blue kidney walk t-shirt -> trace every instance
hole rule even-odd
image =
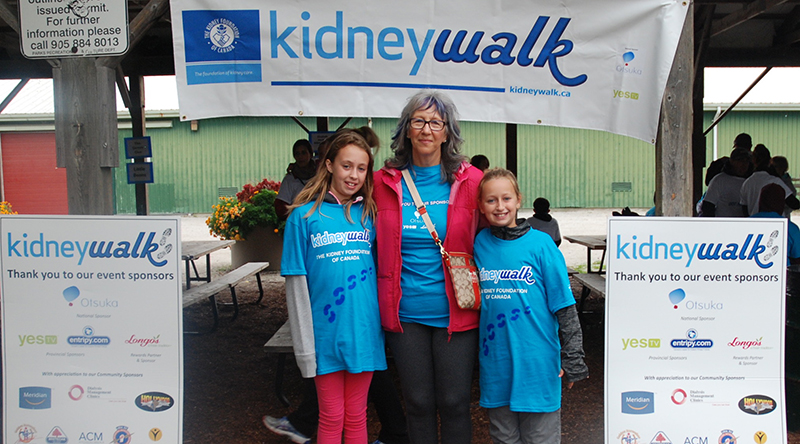
[[[481,406],[488,408],[507,406],[514,412],[554,412],[561,407],[560,346],[556,311],[576,303],[570,287],[564,258],[548,234],[532,229],[521,237],[513,240],[502,240],[492,235],[489,229],[483,229],[475,239],[474,254],[479,273],[482,302],[481,306],[479,347]]]
[[[288,219],[284,234],[284,247],[281,265],[281,274],[285,276],[296,275],[305,275],[308,283],[312,311],[318,376],[343,370],[353,373],[386,369],[385,348],[378,307],[376,274],[373,254],[374,236],[373,222],[370,218],[362,227],[362,203],[352,204],[351,211],[352,224],[346,220],[342,204],[322,203],[319,209],[308,217],[304,217],[313,206],[312,202],[293,210]]]
[[[402,208],[402,237],[401,250],[402,260],[401,283],[402,296],[399,309],[399,319],[404,322],[418,323],[434,327],[445,328],[449,323],[449,305],[445,290],[444,270],[440,250],[436,245],[422,218],[417,211],[412,197],[404,180],[402,180],[403,193]],[[429,167],[411,167],[411,173],[416,187],[440,238],[443,243],[446,236],[447,212],[451,187],[449,183],[441,180],[441,167],[438,165]]]

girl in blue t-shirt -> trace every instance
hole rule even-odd
[[[525,219],[516,219],[522,198],[515,176],[508,170],[496,168],[486,171],[480,184],[478,208],[488,220],[490,227],[481,231],[475,239],[474,253],[479,272],[482,299],[479,342],[481,405],[488,409],[491,435],[495,443],[522,443],[551,444],[560,443],[561,376],[566,376],[568,389],[574,382],[588,377],[588,370],[583,359],[582,336],[564,258],[549,236],[530,227]]]
[[[373,219],[377,208],[372,198],[373,158],[370,148],[363,137],[353,130],[344,130],[335,134],[326,155],[315,176],[295,199],[285,229],[281,273],[286,279],[286,295],[295,356],[303,377],[314,377],[319,402],[318,444],[347,442],[367,442],[366,414],[368,393],[373,371],[387,369],[377,297],[377,284],[373,254],[374,238]]]

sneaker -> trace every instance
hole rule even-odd
[[[279,435],[285,436],[295,443],[300,444],[310,444],[312,440],[296,430],[286,417],[276,418],[269,416],[263,416],[263,422],[266,427],[273,432]]]
[[[372,443],[373,444],[386,444],[382,442],[383,441],[377,440]]]

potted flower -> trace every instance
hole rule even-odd
[[[280,221],[274,208],[274,202],[281,183],[265,179],[254,185],[246,184],[235,197],[220,197],[218,204],[213,206],[214,211],[206,221],[212,235],[224,239],[237,241],[231,248],[232,267],[237,267],[247,262],[258,261],[270,261],[270,270],[279,270],[282,251],[282,233],[285,222]]]

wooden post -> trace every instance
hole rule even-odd
[[[86,58],[63,59],[59,68],[53,68],[57,166],[67,168],[67,180],[69,213],[76,215],[109,215],[115,213],[113,169],[119,166],[114,68],[97,67],[95,58]]]
[[[661,116],[656,144],[656,211],[658,215],[669,216],[692,216],[693,175],[692,170],[692,128],[693,124],[692,109],[694,44],[693,27],[693,9],[690,4],[662,101]]]
[[[145,116],[145,104],[144,77],[140,76],[130,77],[130,94],[131,104],[129,109],[132,121],[132,137],[143,137],[146,135]],[[135,184],[136,210],[137,215],[149,215],[149,205],[148,184],[142,183],[140,184]],[[133,163],[144,163],[146,159],[136,158]]]
[[[506,123],[506,169],[507,169],[517,175],[518,161],[518,147],[517,124]]]

